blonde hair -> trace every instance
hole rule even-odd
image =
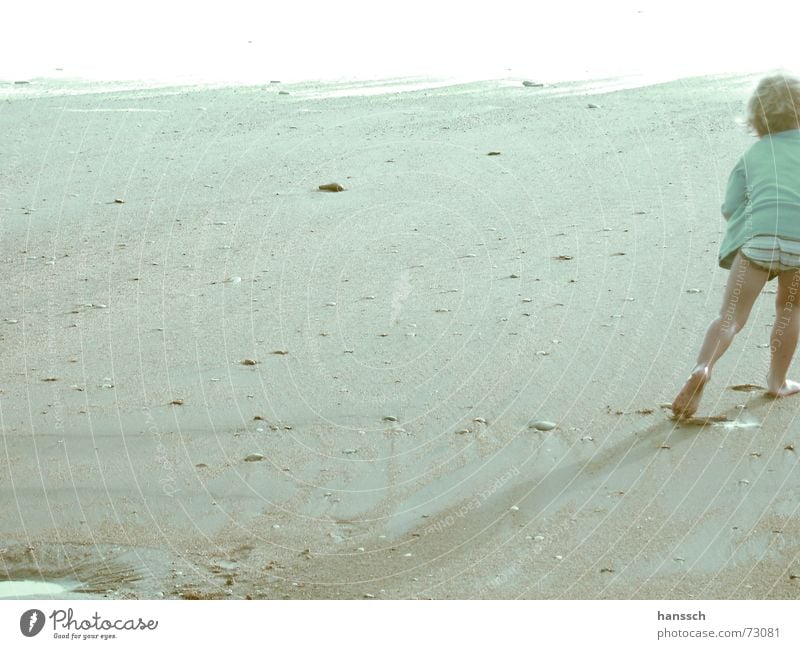
[[[800,81],[794,77],[782,74],[762,78],[747,105],[747,123],[760,136],[800,128]]]

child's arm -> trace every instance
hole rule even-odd
[[[734,167],[729,177],[724,201],[721,207],[721,211],[724,218],[728,220],[741,205],[745,203],[747,199],[746,180],[745,168],[743,159],[740,159]]]

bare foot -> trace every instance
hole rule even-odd
[[[782,397],[786,397],[800,392],[800,383],[786,379],[781,386],[776,389],[767,389],[767,395],[777,398]]]
[[[691,417],[696,412],[703,393],[704,388],[709,379],[709,370],[707,366],[698,366],[691,374],[673,402],[672,407],[672,412],[676,417],[685,418]]]

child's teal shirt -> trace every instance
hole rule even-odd
[[[726,233],[720,246],[719,265],[724,268],[730,268],[736,253],[743,244],[755,235],[771,235],[800,242],[800,130],[794,129],[762,137],[740,158],[729,177],[722,213],[728,223]]]

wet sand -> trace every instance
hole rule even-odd
[[[593,93],[579,84],[540,88],[493,82],[388,94],[351,95],[356,89],[312,84],[230,88],[93,89],[70,94],[35,83],[6,93],[0,106],[4,159],[0,210],[3,292],[0,377],[0,580],[48,580],[68,586],[73,597],[150,598],[745,598],[796,598],[800,587],[796,399],[777,400],[729,386],[765,383],[775,284],[768,284],[747,326],[716,369],[698,413],[708,425],[676,424],[660,404],[671,401],[691,368],[706,325],[716,313],[727,273],[715,265],[724,222],[718,212],[728,171],[752,140],[738,121],[754,77],[687,80],[644,88]],[[546,432],[529,426],[539,419],[558,424]],[[341,183],[344,192],[320,192],[323,183]]]

